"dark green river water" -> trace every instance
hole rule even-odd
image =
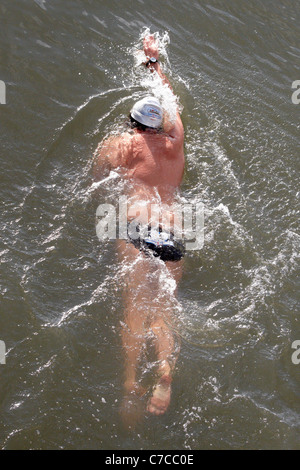
[[[6,344],[6,364],[0,365],[0,449],[300,449],[300,366],[292,362],[292,343],[300,338],[299,313],[299,189],[300,105],[292,102],[292,83],[300,78],[300,12],[298,0],[168,0],[164,1],[40,0],[0,0],[0,78],[6,86],[6,104],[0,104],[1,180],[1,273],[0,340]],[[203,250],[188,253],[178,295],[180,306],[177,328],[182,340],[181,351],[175,370],[171,406],[165,415],[159,418],[145,414],[133,432],[124,429],[120,416],[123,380],[123,355],[120,334],[123,311],[119,262],[113,241],[99,242],[95,229],[95,214],[98,203],[115,200],[119,191],[110,179],[98,192],[92,190],[91,162],[98,142],[123,124],[134,101],[147,90],[149,84],[135,64],[134,53],[145,27],[159,33],[163,50],[162,63],[180,101],[185,132],[186,167],[181,197],[190,202],[203,202],[205,210],[205,237]]]

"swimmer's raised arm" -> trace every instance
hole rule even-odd
[[[167,85],[173,93],[172,87],[166,76],[163,72],[158,60],[159,57],[158,44],[154,36],[155,35],[149,35],[144,38],[143,46],[144,48],[144,52],[148,59],[154,58],[158,61],[151,62],[151,60],[147,60],[146,64],[148,68],[152,71],[156,71],[161,79],[163,84]],[[171,138],[176,139],[183,139],[183,133],[184,135],[183,126],[178,109],[175,123],[170,121],[167,115],[165,115],[164,124],[164,130]]]
[[[155,58],[157,61],[159,57],[158,45],[156,40],[153,35],[149,35],[144,38],[143,46],[145,55],[150,59],[151,58]],[[163,72],[159,63],[160,62],[149,62],[148,68],[153,71],[154,70],[157,72],[161,79],[163,83],[164,84],[168,85],[169,88],[173,91],[172,87],[169,81]]]

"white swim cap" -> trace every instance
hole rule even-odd
[[[148,127],[154,128],[158,128],[161,126],[163,119],[163,110],[160,104],[158,99],[152,96],[148,96],[143,99],[137,102],[133,107],[130,113],[133,119],[140,123]]]

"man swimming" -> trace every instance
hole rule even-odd
[[[149,334],[154,341],[158,364],[158,377],[148,404],[148,411],[156,415],[163,414],[170,404],[172,374],[178,352],[176,348],[174,335],[169,325],[174,305],[174,290],[173,294],[160,288],[160,277],[165,269],[177,285],[181,277],[184,251],[183,244],[177,241],[172,230],[165,230],[163,222],[149,218],[150,205],[158,202],[163,212],[162,219],[174,224],[174,215],[170,209],[175,200],[175,196],[183,177],[185,159],[183,146],[184,142],[184,130],[178,109],[173,122],[156,98],[148,96],[134,104],[130,114],[130,130],[118,136],[113,136],[101,143],[96,151],[94,173],[96,179],[103,177],[103,167],[108,164],[110,168],[120,168],[124,177],[130,181],[129,199],[133,209],[128,216],[128,232],[129,240],[118,240],[118,252],[123,263],[134,263],[134,269],[128,270],[124,291],[125,313],[125,321],[123,325],[122,340],[126,357],[124,386],[127,397],[138,396],[140,389],[137,378],[137,369],[140,357]],[[145,65],[152,72],[158,74],[162,82],[172,91],[171,85],[162,71],[159,61],[158,43],[153,35],[149,35],[144,38],[143,47],[147,59]]]

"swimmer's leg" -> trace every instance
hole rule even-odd
[[[151,275],[151,264],[148,258],[143,255],[130,243],[119,241],[118,246],[119,255],[122,264],[124,287],[123,291],[125,308],[124,317],[124,321],[122,324],[122,341],[125,359],[125,371],[124,390],[125,392],[122,415],[127,424],[133,425],[133,421],[137,419],[135,408],[137,404],[137,400],[144,392],[139,385],[137,375],[137,369],[142,352],[146,345],[149,329],[149,314],[151,313],[153,304],[153,291],[157,282]]]
[[[156,415],[163,414],[167,409],[170,403],[171,393],[172,371],[176,361],[175,354],[175,342],[172,332],[163,319],[158,320],[152,324],[151,329],[155,337],[155,343],[159,365],[158,370],[158,379],[153,391],[152,397],[150,399],[148,405],[148,411]]]
[[[169,405],[171,396],[171,389],[172,375],[178,356],[180,347],[178,339],[175,342],[175,336],[169,325],[172,321],[172,316],[174,303],[174,299],[168,299],[165,295],[162,301],[161,310],[162,314],[155,319],[151,325],[151,329],[155,337],[155,343],[159,365],[158,372],[158,380],[154,388],[152,396],[148,404],[148,411],[156,415],[164,414]],[[176,282],[176,290],[182,275],[182,269],[183,261],[178,262],[170,262],[166,263],[169,273]]]

